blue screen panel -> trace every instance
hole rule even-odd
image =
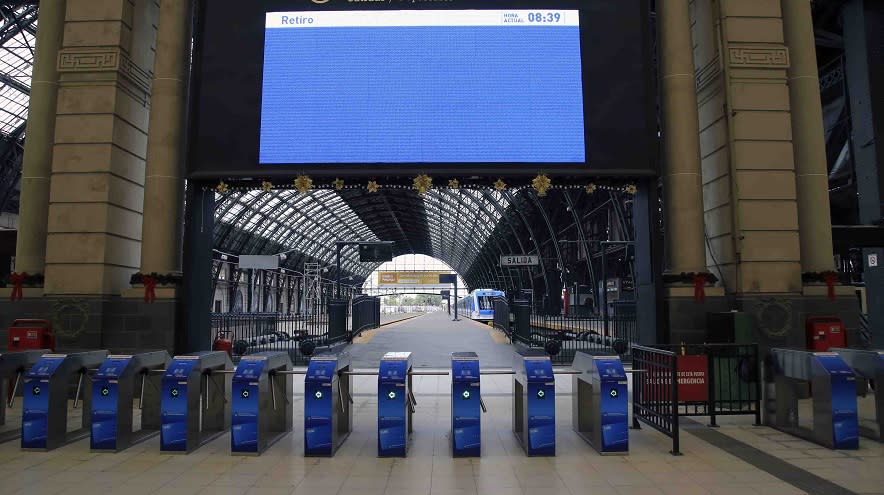
[[[383,12],[349,12],[271,13],[267,15],[259,160],[261,164],[332,163],[494,163],[516,162],[585,163],[583,96],[579,21],[577,11],[544,11],[535,15],[521,11],[387,11]]]

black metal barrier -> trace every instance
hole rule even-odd
[[[510,309],[508,301],[505,298],[499,297],[494,299],[494,312],[493,327],[504,333],[508,337],[510,337],[512,332],[511,325]]]
[[[670,453],[674,455],[681,455],[679,449],[679,416],[677,376],[677,354],[672,351],[642,346],[632,346],[633,388],[633,428],[640,428],[640,421],[672,438],[672,449]]]
[[[513,330],[511,336],[511,342],[530,345],[530,325],[531,311],[530,302],[526,300],[515,300],[511,309],[514,317]]]
[[[348,340],[347,323],[347,314],[349,303],[349,299],[333,299],[328,302],[328,321],[329,321],[327,338],[325,344],[331,344],[343,342]]]
[[[609,316],[606,322],[604,317],[567,317],[559,315],[545,315],[533,313],[530,319],[530,328],[527,342],[531,347],[547,348],[551,345],[556,345],[559,350],[557,354],[551,357],[556,364],[571,364],[577,351],[617,353],[625,363],[631,360],[631,345],[637,343],[637,328],[635,315]]]
[[[351,314],[352,321],[351,328],[351,337],[359,335],[362,331],[378,328],[380,325],[380,298],[363,295],[358,295],[353,298]]]
[[[232,361],[237,362],[241,356],[264,351],[281,351],[288,352],[293,362],[306,364],[308,357],[300,352],[302,342],[324,343],[327,339],[329,322],[327,314],[319,313],[308,315],[299,315],[272,313],[212,313],[211,319],[213,338],[230,341]]]
[[[755,425],[761,425],[761,383],[758,377],[759,361],[758,344],[697,344],[695,345],[654,345],[655,348],[669,350],[679,354],[677,374],[682,393],[679,399],[679,416],[710,416],[710,426],[717,427],[716,416],[750,415],[755,416]]]

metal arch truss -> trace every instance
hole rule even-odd
[[[431,190],[422,196],[412,189],[385,189],[374,194],[357,188],[340,191],[321,189],[302,194],[292,190],[254,191],[232,191],[218,195],[214,237],[216,251],[235,255],[289,253],[281,265],[303,277],[306,265],[311,264],[311,272],[334,263],[335,242],[341,240],[394,241],[394,254],[425,254],[442,260],[463,276],[469,288],[498,288],[513,293],[525,288],[544,296],[542,304],[552,311],[560,304],[562,287],[599,287],[598,273],[627,277],[632,275],[632,259],[622,255],[622,248],[607,246],[606,257],[601,255],[602,241],[633,241],[631,214],[632,197],[626,193],[601,190],[591,195],[578,190],[554,189],[541,198],[531,188],[501,191],[468,188]],[[359,263],[356,253],[344,252],[341,275],[362,283],[380,263]],[[542,259],[537,267],[500,267],[499,258],[511,254],[535,254]]]

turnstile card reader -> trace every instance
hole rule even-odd
[[[232,380],[231,399],[232,408],[231,421],[231,454],[236,455],[259,455],[275,442],[293,430],[292,405],[289,399],[292,389],[291,360],[287,352],[275,352],[269,351],[243,356],[237,366]]]
[[[481,453],[481,424],[480,365],[478,355],[473,352],[456,352],[451,354],[451,389],[452,453],[454,457],[479,457]]]
[[[23,402],[21,448],[25,450],[51,450],[82,438],[89,435],[91,418],[90,411],[92,381],[88,375],[88,371],[99,366],[109,353],[105,350],[64,354],[44,354],[30,369],[25,376],[23,391]],[[76,385],[76,391],[73,398],[73,408],[77,409],[82,400],[81,428],[68,431],[68,404],[72,385]]]
[[[6,425],[7,406],[11,408],[15,403],[16,396],[20,393],[22,380],[27,370],[37,362],[43,354],[50,352],[49,350],[29,350],[14,352],[0,352],[0,397],[3,401],[0,405],[0,426]],[[0,443],[18,438],[21,434],[20,422],[15,422],[16,427],[11,423],[8,428],[4,428],[0,433]],[[11,383],[12,390],[8,389]]]
[[[412,415],[414,411],[415,402],[411,389],[411,383],[412,357],[410,352],[389,352],[384,355],[380,362],[378,381],[378,457],[406,457],[409,444],[409,438],[412,431]]]
[[[544,351],[537,349],[521,349],[514,355],[513,431],[528,456],[555,456],[555,379],[550,358]]]
[[[626,373],[618,356],[595,356],[578,350],[571,367],[582,373],[573,375],[573,388],[576,398],[572,401],[573,413],[572,418],[574,430],[599,452],[604,455],[615,454],[628,454],[628,383]]]
[[[774,360],[774,393],[765,397],[765,410],[773,412],[773,426],[786,432],[801,436],[833,449],[858,449],[858,425],[856,391],[856,375],[838,354],[833,352],[813,352],[800,350],[772,349],[771,354]],[[812,391],[812,405],[804,408],[800,407],[799,398],[805,395],[808,381]],[[812,412],[813,419],[811,428],[801,423],[802,414]],[[766,420],[771,424],[771,414]]]
[[[304,445],[304,456],[333,456],[349,435],[353,428],[352,396],[352,375],[346,374],[351,368],[351,357],[349,353],[324,354],[312,357],[309,363],[305,380]]]
[[[160,430],[160,395],[161,375],[155,372],[165,369],[170,357],[166,351],[152,351],[125,355],[111,355],[102,363],[93,377],[91,419],[91,435],[90,446],[92,451],[118,452],[158,434]],[[140,428],[133,432],[134,399],[137,393],[139,398]]]
[[[227,353],[223,351],[206,351],[187,355],[175,356],[169,364],[162,379],[161,400],[161,420],[160,451],[171,453],[188,453],[210,441],[224,432],[229,424],[228,409],[225,405],[227,385],[226,374],[212,372],[232,369],[232,364]]]
[[[862,389],[857,391],[861,396],[858,400],[858,414],[859,432],[861,436],[884,442],[884,394],[880,384],[884,383],[884,351],[840,348],[832,348],[828,351],[837,353],[856,373],[858,377],[864,380],[861,384]],[[868,397],[868,381],[873,381],[876,385],[872,397]]]

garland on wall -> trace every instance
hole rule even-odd
[[[339,177],[327,183],[316,184],[310,176],[302,174],[289,184],[275,184],[268,180],[254,181],[245,181],[231,185],[222,180],[214,187],[214,191],[220,194],[225,194],[231,191],[247,191],[259,189],[266,192],[277,190],[293,189],[302,194],[307,194],[315,190],[360,190],[369,193],[376,193],[381,190],[393,190],[414,189],[422,196],[434,189],[445,189],[450,190],[471,189],[475,190],[490,189],[500,192],[508,191],[517,192],[526,189],[532,189],[541,197],[547,196],[550,190],[581,190],[589,195],[602,191],[616,192],[634,195],[638,192],[637,185],[630,183],[624,184],[615,182],[554,184],[552,179],[545,173],[539,173],[529,184],[511,185],[499,177],[489,182],[472,182],[466,183],[456,178],[449,179],[446,186],[434,186],[432,177],[426,174],[421,174],[414,177],[411,185],[391,183],[385,184],[376,179],[355,183],[348,183]]]

